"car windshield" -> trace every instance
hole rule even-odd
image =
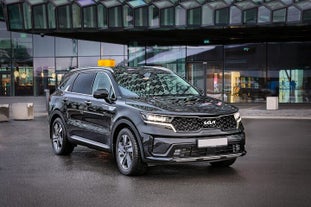
[[[199,95],[198,91],[184,80],[169,70],[156,68],[144,68],[126,69],[119,69],[115,71],[115,78],[118,84],[122,94],[127,97],[138,97],[161,96],[188,96]]]

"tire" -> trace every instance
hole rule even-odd
[[[127,175],[141,175],[145,173],[147,168],[146,164],[142,162],[139,146],[135,136],[132,131],[127,128],[123,128],[118,134],[115,147],[116,162],[119,170],[122,174]]]
[[[210,164],[214,167],[228,167],[235,163],[236,159],[235,157],[234,159],[224,160],[225,161],[211,162]]]
[[[65,126],[61,118],[56,118],[53,122],[50,129],[50,136],[53,150],[56,155],[67,155],[71,154],[74,148],[74,145],[73,145],[69,142],[67,138],[67,134]]]

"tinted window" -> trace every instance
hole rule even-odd
[[[68,90],[70,86],[70,84],[71,86],[73,82],[76,76],[77,75],[73,75],[69,77],[65,77],[65,75],[63,79],[61,82],[62,82],[59,87],[59,89],[65,91],[63,90]]]
[[[108,78],[107,74],[103,73],[98,73],[94,82],[93,87],[93,94],[96,90],[101,89],[105,89],[109,92],[110,96],[110,97],[114,97],[114,93],[112,87],[109,77]]]
[[[92,85],[95,77],[95,73],[80,73],[76,79],[74,83],[72,88],[72,92],[80,93],[85,94],[91,94],[92,92]]]

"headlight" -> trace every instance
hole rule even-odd
[[[235,112],[237,113],[234,113],[234,117],[237,123],[237,127],[238,129],[241,121],[242,120],[239,112]]]
[[[173,118],[171,117],[170,117],[156,114],[146,113],[142,113],[142,116],[145,121],[154,122],[166,123],[170,123],[171,122]]]
[[[175,133],[176,131],[172,124],[171,123],[173,119],[173,117],[166,116],[157,114],[147,113],[141,113],[143,119],[146,124],[150,124],[157,125],[170,129],[172,129]]]

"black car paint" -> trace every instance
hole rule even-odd
[[[118,132],[121,128],[126,127],[130,128],[137,138],[140,149],[142,160],[147,163],[154,162],[175,162],[173,155],[175,149],[180,148],[195,148],[197,144],[197,139],[205,139],[221,137],[228,137],[228,144],[237,143],[241,146],[239,156],[246,154],[244,147],[245,143],[245,136],[242,123],[236,128],[229,131],[223,131],[219,129],[202,129],[197,131],[183,132],[178,132],[159,126],[145,123],[142,118],[142,112],[152,112],[158,114],[162,114],[181,117],[185,116],[198,117],[219,117],[234,113],[238,111],[236,107],[226,104],[219,100],[212,98],[203,96],[191,97],[165,97],[131,98],[123,97],[116,82],[114,80],[114,75],[112,71],[107,69],[97,69],[85,69],[84,71],[96,73],[101,72],[105,73],[110,77],[116,98],[108,102],[103,99],[99,99],[95,98],[91,95],[79,94],[71,92],[69,87],[67,91],[58,89],[52,94],[49,106],[49,118],[50,124],[57,117],[61,117],[68,129],[68,137],[71,142],[77,144],[81,144],[93,148],[107,151],[114,152],[115,148],[115,140]],[[77,70],[70,73],[78,73],[83,70]],[[199,158],[192,161],[204,161]],[[65,77],[70,77],[70,74]]]

